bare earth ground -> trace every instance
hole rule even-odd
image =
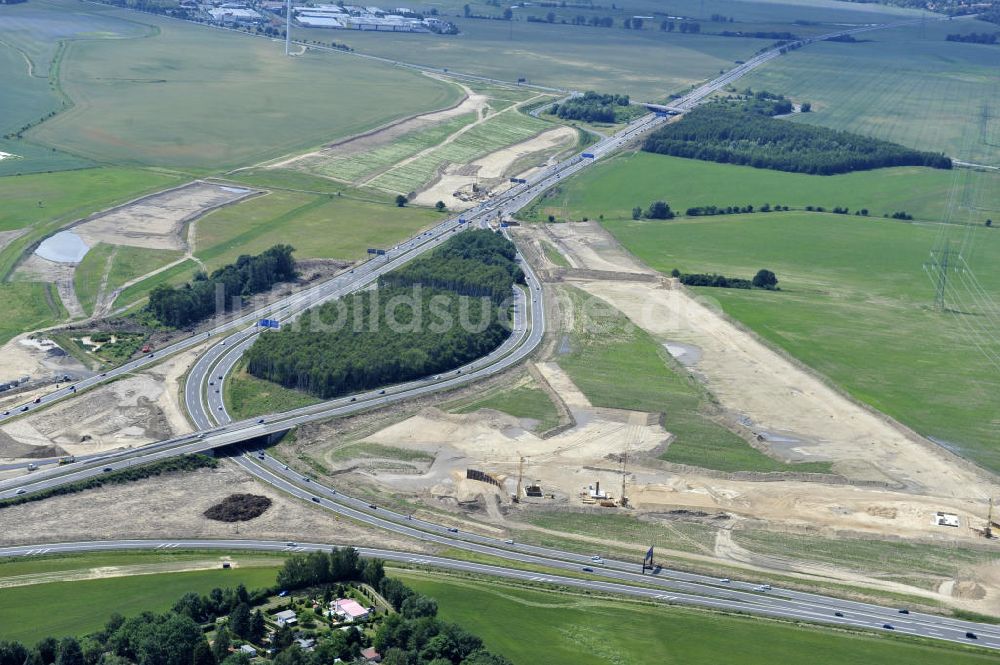
[[[90,247],[100,242],[148,248],[181,250],[185,249],[180,232],[185,223],[215,208],[235,202],[255,193],[252,189],[226,186],[198,181],[157,193],[98,214],[77,225],[73,229]]]
[[[408,473],[354,474],[383,489],[414,495],[440,508],[442,498],[481,507],[476,517],[497,526],[518,515],[508,499],[517,481],[517,457],[525,455],[524,477],[556,495],[547,505],[581,505],[580,489],[597,482],[612,495],[620,493],[621,474],[617,456],[627,448],[631,459],[627,493],[638,515],[678,509],[728,514],[736,523],[748,519],[766,523],[771,530],[801,532],[832,538],[844,533],[960,546],[985,543],[967,527],[982,526],[986,500],[1000,489],[991,477],[843,396],[811,374],[727,320],[725,316],[641,265],[595,224],[562,224],[516,229],[522,240],[545,240],[563,251],[574,269],[562,270],[550,263],[545,271],[614,305],[659,340],[686,345],[693,373],[733,415],[751,419],[756,430],[793,436],[798,443],[770,443],[776,457],[832,460],[838,473],[861,483],[842,485],[794,479],[761,483],[710,472],[664,470],[662,464],[643,461],[643,454],[658,453],[669,436],[652,414],[594,408],[556,363],[540,359],[532,372],[562,399],[575,421],[569,428],[545,440],[525,430],[518,419],[488,409],[457,416],[430,407],[367,435],[361,442],[415,450],[435,456],[432,464]],[[710,557],[755,568],[918,595],[985,612],[1000,613],[1000,563],[978,565],[942,582],[936,592],[839,567],[757,555],[738,546],[720,530],[715,548],[692,558]],[[504,485],[503,490],[464,478],[468,467],[495,473]],[[959,530],[935,525],[938,510],[959,515]],[[783,399],[761,400],[756,395],[783,395]]]
[[[99,387],[46,409],[0,426],[0,459],[30,458],[54,454],[60,454],[85,455],[118,448],[136,447],[191,431],[191,427],[184,415],[179,399],[181,377],[204,346],[177,355],[149,370]]]
[[[53,343],[42,340],[31,340],[28,333],[10,340],[0,348],[0,381],[6,381],[28,375],[34,380],[42,380],[52,376],[60,376],[64,374],[78,375],[88,370],[79,361],[59,349]],[[12,396],[8,393],[0,393],[0,407],[9,402],[21,402],[26,398],[22,395]]]
[[[475,202],[456,198],[455,193],[483,180],[492,180],[519,175],[509,171],[517,161],[530,155],[555,149],[566,148],[575,144],[577,139],[576,130],[569,127],[562,126],[544,132],[528,140],[492,153],[465,165],[450,165],[438,180],[417,194],[413,202],[419,205],[433,206],[438,200],[443,201],[449,210],[463,210],[473,206]]]
[[[76,264],[70,264],[54,262],[35,254],[33,254],[19,264],[15,272],[15,278],[36,281],[54,282],[58,293],[71,319],[83,317],[85,313],[75,293],[74,278]]]
[[[225,462],[217,469],[170,475],[68,495],[2,509],[3,528],[0,532],[0,544],[9,545],[80,540],[202,538],[288,539],[389,547],[422,551],[420,543],[396,539],[388,534],[367,529],[291,498],[259,482],[231,463]],[[263,515],[248,522],[224,523],[204,518],[203,511],[233,493],[252,493],[270,497],[274,503]]]

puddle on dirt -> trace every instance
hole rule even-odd
[[[677,342],[668,342],[663,344],[667,351],[683,366],[688,367],[695,365],[702,359],[702,352],[700,348],[693,345]]]
[[[58,263],[78,264],[91,248],[73,231],[62,231],[42,241],[35,252],[39,257]]]

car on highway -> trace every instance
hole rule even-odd
[[[23,488],[18,488],[14,494],[21,495],[26,493],[26,490]]]
[[[104,467],[102,471],[106,473],[109,472],[113,471],[113,467],[109,467]]]
[[[908,614],[910,613],[908,609],[904,608],[900,608],[898,611],[899,614]]]
[[[965,637],[969,639],[978,639],[978,637],[974,632],[968,631],[965,633]]]
[[[210,381],[209,384],[211,386],[215,386],[214,381]]]
[[[838,611],[834,613],[834,616],[839,617],[844,617],[844,616],[843,612]]]
[[[373,510],[376,510],[377,508],[378,507],[374,504],[369,504],[369,506],[368,507]]]
[[[503,541],[505,542],[503,543],[510,545],[514,544],[514,540],[512,539],[507,539]]]
[[[265,419],[264,418],[260,418],[259,420],[258,418],[258,424],[263,424],[265,423]]]
[[[4,411],[2,415],[5,416],[9,415],[10,413],[9,409],[8,411]]]
[[[384,395],[386,391],[383,389],[381,390],[379,390],[378,393],[380,395]]]
[[[593,573],[594,571],[595,570],[591,567],[587,566],[588,567],[583,567],[582,570],[584,572]]]
[[[731,582],[732,581],[728,578],[722,578],[718,581],[721,583],[726,584],[730,584]]]
[[[595,555],[591,557],[591,561],[599,564],[603,563],[603,561],[602,557],[598,555]]]
[[[21,412],[25,412],[29,410],[29,408],[26,404],[26,406],[23,406],[20,410]]]
[[[41,401],[41,397],[36,397],[33,401],[34,404],[39,404]]]
[[[449,530],[448,531],[452,533],[457,533],[460,531],[456,528],[452,527],[447,529]]]
[[[885,623],[881,626],[885,629],[890,630],[895,630],[894,626],[889,623]]]
[[[305,482],[310,482],[310,478],[308,477],[302,477],[302,480]]]
[[[297,544],[293,541],[288,541],[287,543],[286,541],[286,546],[291,547],[295,547],[296,545]]]
[[[356,397],[351,397],[350,400],[350,402],[354,402],[356,401]]]
[[[320,503],[320,498],[318,497],[311,497],[311,500],[316,503]]]

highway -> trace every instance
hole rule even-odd
[[[279,414],[231,422],[223,400],[224,379],[259,334],[269,334],[251,324],[262,318],[275,318],[287,325],[308,308],[367,287],[380,275],[428,251],[456,233],[516,212],[559,181],[585,168],[666,121],[662,115],[649,114],[567,160],[544,169],[490,201],[451,218],[358,267],[273,304],[196,335],[105,374],[76,384],[78,390],[145,367],[159,359],[224,334],[193,365],[185,390],[186,405],[199,431],[135,450],[115,451],[87,460],[0,481],[0,499],[41,490],[128,466],[217,448],[284,431],[296,425],[349,414],[467,384],[502,371],[522,361],[536,349],[545,332],[543,293],[530,266],[521,261],[527,277],[527,289],[516,292],[514,324],[510,337],[490,355],[449,373],[341,398]],[[691,605],[869,629],[886,630],[1000,649],[1000,628],[931,615],[926,615],[795,591],[764,588],[752,582],[728,581],[663,569],[655,575],[638,575],[636,563],[613,561],[594,562],[586,555],[502,541],[419,520],[381,509],[300,476],[271,459],[241,456],[236,461],[259,479],[322,508],[381,529],[425,541],[518,562],[580,573],[585,566],[604,581],[532,573],[506,568],[384,550],[361,550],[364,555],[521,579],[529,579]],[[114,541],[103,543],[75,543],[0,549],[0,557],[99,549],[182,547],[234,549],[302,549],[330,547],[324,544],[286,545],[263,541]],[[721,88],[780,54],[777,49],[763,53],[673,102],[674,109],[689,110]],[[73,395],[73,390],[63,389],[43,397],[39,405],[25,405],[30,410]],[[868,27],[837,34],[845,34],[876,28]]]
[[[594,592],[628,596],[668,604],[705,608],[728,612],[742,612],[781,619],[823,623],[840,627],[920,636],[995,649],[1000,648],[1000,631],[997,627],[960,622],[962,626],[941,626],[933,616],[900,613],[896,610],[827,599],[826,604],[812,606],[783,598],[785,592],[775,589],[765,592],[745,592],[727,588],[726,584],[718,581],[710,594],[703,588],[693,593],[681,588],[666,588],[655,575],[620,573],[590,562],[587,567],[615,581],[594,578],[578,564],[561,561],[543,561],[550,568],[561,569],[573,575],[522,570],[511,567],[470,562],[446,557],[385,549],[358,547],[360,555],[408,565],[423,566],[509,579],[527,583],[556,585]],[[226,552],[263,551],[298,553],[352,545],[291,541],[167,539],[163,540],[123,540],[38,544],[0,548],[0,558],[43,556],[82,552],[134,550],[162,551],[191,550],[209,550]],[[512,558],[523,563],[539,563],[533,556],[525,555]],[[970,631],[975,637],[966,636]]]

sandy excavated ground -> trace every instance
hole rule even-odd
[[[255,190],[196,181],[192,183],[151,195],[98,214],[75,226],[73,230],[91,247],[100,242],[156,249],[181,250],[185,247],[179,231],[185,223],[221,206],[230,204],[254,194]]]
[[[182,353],[147,371],[100,387],[36,413],[0,426],[0,459],[30,458],[55,454],[85,455],[123,447],[136,447],[192,431],[178,399],[180,378],[203,347]]]
[[[22,229],[18,229],[0,232],[0,250],[2,250],[9,244],[28,231],[27,227]]]
[[[679,342],[697,347],[701,355],[692,368],[728,411],[752,421],[755,430],[781,434],[780,442],[769,444],[774,455],[788,459],[834,460],[837,473],[864,480],[882,480],[904,486],[907,490],[935,496],[984,501],[998,490],[996,483],[943,449],[902,430],[892,422],[861,407],[730,322],[718,309],[690,295],[686,289],[663,288],[662,283],[627,279],[572,279],[570,283],[614,305],[639,326],[665,342]],[[558,247],[569,254],[574,265],[580,268],[646,275],[653,273],[625,253],[603,230],[591,222],[546,226],[558,241]]]
[[[508,171],[519,159],[534,154],[560,148],[565,148],[575,144],[577,137],[576,130],[563,126],[543,132],[535,137],[484,156],[466,165],[450,165],[437,181],[417,194],[413,202],[419,205],[433,206],[438,200],[443,201],[450,210],[463,210],[474,206],[475,201],[465,201],[454,196],[456,191],[467,188],[480,181],[518,175]]]
[[[61,300],[67,311],[70,319],[83,317],[85,313],[81,304],[75,293],[74,275],[77,264],[58,263],[44,258],[36,254],[32,254],[18,265],[15,276],[20,279],[35,281],[53,282]]]
[[[4,382],[24,376],[30,376],[34,381],[67,374],[78,376],[89,371],[72,356],[64,352],[53,343],[42,340],[31,340],[28,333],[12,339],[0,347],[0,381]],[[10,393],[0,393],[0,406],[10,399],[19,402],[24,400],[24,396],[9,397]]]
[[[268,168],[304,168],[308,170],[310,165],[319,164],[325,161],[370,151],[393,142],[398,138],[412,132],[424,130],[456,117],[470,113],[476,113],[479,119],[483,118],[488,108],[488,97],[474,92],[467,87],[450,80],[464,89],[465,97],[455,106],[405,119],[329,145],[320,150],[292,157],[268,164]]]
[[[260,483],[231,463],[224,463],[217,469],[177,474],[63,496],[3,509],[3,527],[0,531],[0,545],[111,539],[233,538],[284,540],[288,539],[389,547],[422,551],[419,543],[394,538],[387,533],[364,529],[350,522],[286,496],[267,485]],[[270,497],[274,503],[263,515],[248,522],[224,523],[204,518],[203,511],[233,493],[251,493]]]

